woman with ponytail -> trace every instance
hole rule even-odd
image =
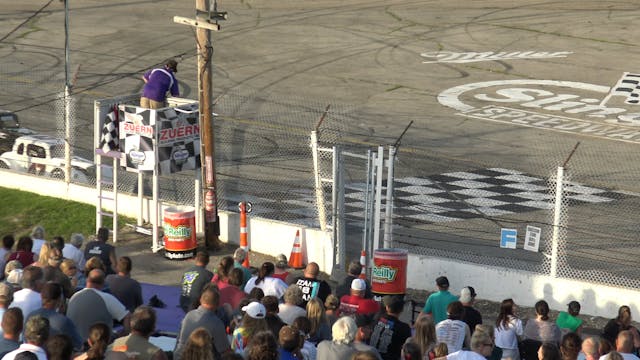
[[[274,264],[270,262],[264,262],[260,268],[257,275],[252,277],[247,283],[244,289],[245,293],[250,293],[253,288],[257,287],[263,290],[265,296],[274,296],[281,300],[288,286],[281,279],[271,276],[274,274],[275,268]]]
[[[549,315],[549,307],[547,301],[541,300],[535,304],[535,309],[537,315],[535,319],[529,319],[526,324],[524,330],[524,338],[539,341],[552,343],[558,345],[561,338],[561,333],[555,322],[550,320]]]
[[[101,360],[105,359],[106,350],[110,340],[110,329],[105,323],[96,323],[90,327],[87,342],[90,348],[84,353],[75,357],[74,360]]]

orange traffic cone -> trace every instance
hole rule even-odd
[[[361,279],[366,279],[366,251],[362,249],[360,259],[360,263],[362,267],[360,276],[358,277]]]
[[[301,245],[299,230],[297,230],[296,235],[291,253],[289,259],[288,263],[289,267],[296,269],[300,269],[304,268],[303,261]]]

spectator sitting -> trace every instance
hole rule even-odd
[[[156,321],[156,314],[153,308],[147,305],[136,308],[131,317],[130,324],[131,332],[128,336],[117,338],[107,349],[118,352],[137,353],[136,359],[141,360],[166,360],[167,356],[163,350],[149,342],[150,335],[155,331]]]
[[[336,288],[335,294],[339,299],[343,296],[350,294],[351,286],[353,280],[360,277],[362,270],[362,266],[358,260],[353,260],[348,264],[347,276],[343,280]],[[366,287],[364,298],[368,299],[373,297],[370,284],[365,279]]]
[[[109,275],[106,277],[105,281],[111,292],[125,307],[131,313],[138,307],[143,304],[141,284],[134,279],[131,278],[132,263],[130,258],[126,256],[118,258],[117,269],[117,274]]]
[[[266,314],[266,309],[260,302],[252,302],[242,308],[245,313],[243,317],[241,326],[235,329],[232,336],[232,348],[236,353],[245,354],[246,349],[252,345],[251,342],[254,335],[261,331],[268,330],[269,329],[265,320]]]
[[[37,257],[32,251],[33,244],[33,240],[28,235],[20,237],[16,246],[16,251],[10,254],[6,261],[17,260],[21,263],[23,269],[25,268],[34,262]]]
[[[488,333],[484,331],[475,331],[473,336],[471,337],[470,346],[470,351],[462,350],[453,353],[449,353],[446,358],[448,360],[469,360],[473,359],[484,360],[490,356],[494,347],[493,341]]]
[[[422,354],[418,345],[410,341],[404,344],[401,351],[401,359],[420,359],[422,355]]]
[[[210,283],[213,276],[213,273],[207,270],[206,267],[209,262],[209,254],[203,251],[198,251],[195,257],[195,265],[187,270],[181,277],[181,294],[179,300],[180,307],[186,312],[188,312],[194,308],[194,304],[198,301],[201,295],[203,288],[206,284]]]
[[[42,245],[46,243],[45,236],[45,231],[43,227],[39,225],[33,228],[31,234],[30,238],[32,239],[32,247],[31,251],[36,255],[36,259],[39,256]]]
[[[448,348],[449,354],[456,352],[463,348],[468,348],[471,336],[469,326],[460,319],[464,313],[464,308],[461,302],[456,301],[449,304],[447,308],[448,318],[436,324],[436,334],[438,341],[446,343]]]
[[[287,277],[290,275],[289,271],[287,271],[288,265],[287,257],[283,254],[279,254],[276,258],[275,265],[275,270],[273,276],[273,277],[278,278],[285,282],[287,281]]]
[[[233,268],[234,261],[232,257],[228,256],[224,256],[220,261],[217,268],[216,274],[212,278],[211,282],[216,284],[220,290],[221,289],[228,286],[229,279],[230,273]]]
[[[213,353],[213,349],[212,345],[213,341],[210,334],[203,326],[194,330],[189,337],[188,341],[181,356],[181,360],[214,360]]]
[[[429,317],[424,316],[417,319],[414,325],[415,333],[412,337],[408,338],[406,342],[414,342],[420,349],[422,354],[424,354],[423,359],[427,360],[435,358],[434,349],[438,342],[437,339],[435,326],[432,319]]]
[[[330,328],[335,322],[339,316],[339,312],[340,300],[336,295],[330,294],[327,298],[324,303],[325,310],[325,314]]]
[[[14,293],[14,299],[10,307],[17,307],[21,309],[25,319],[30,315],[32,311],[39,309],[42,305],[41,298],[39,293],[43,283],[43,272],[41,268],[33,266],[29,266],[23,270],[22,285],[22,289]]]
[[[234,260],[234,268],[240,268],[243,272],[243,282],[241,288],[244,289],[247,283],[252,276],[251,270],[243,265],[247,254],[245,250],[241,248],[237,248],[235,251],[233,256]]]
[[[33,316],[26,323],[24,333],[25,343],[21,344],[17,349],[6,354],[2,359],[5,360],[14,360],[17,355],[24,351],[28,351],[36,355],[39,360],[47,360],[46,352],[43,347],[47,340],[49,335],[49,323],[47,319],[39,316]]]
[[[279,331],[279,360],[291,360],[302,359],[302,355],[300,352],[301,345],[303,344],[299,331],[290,326],[286,325]]]
[[[19,308],[11,308],[3,313],[1,325],[3,333],[0,342],[0,358],[1,358],[8,353],[19,348],[21,343],[20,338],[23,328],[24,319],[22,312]]]
[[[324,340],[330,340],[332,337],[331,330],[326,319],[324,306],[319,298],[313,298],[307,303],[306,312],[311,324],[309,335],[309,341],[317,345],[320,342]]]
[[[229,315],[237,311],[240,307],[240,301],[246,297],[247,295],[240,287],[242,284],[243,275],[242,270],[237,268],[233,268],[229,275],[228,286],[219,289],[220,299],[220,305],[225,306],[228,304],[227,310]]]
[[[371,337],[372,330],[373,316],[369,315],[355,315],[355,322],[358,328],[356,333],[354,342],[353,347],[358,351],[367,351],[371,352],[375,354],[378,360],[382,360],[382,359],[378,351],[375,347],[368,345],[368,343]]]
[[[472,335],[477,325],[482,324],[482,316],[480,312],[473,307],[474,302],[477,295],[474,288],[470,286],[467,286],[462,289],[460,293],[460,301],[464,308],[464,312],[461,320],[467,324],[469,328]],[[494,334],[489,334],[492,336]]]
[[[561,331],[565,333],[573,332],[581,336],[582,328],[582,320],[578,316],[580,312],[581,307],[579,302],[575,301],[571,301],[567,306],[568,308],[566,312],[562,311],[558,314],[558,317],[556,321],[556,324]]]
[[[124,332],[128,334],[130,314],[124,306],[112,295],[100,290],[104,287],[105,275],[101,269],[92,269],[87,278],[87,286],[73,295],[69,301],[68,306],[67,315],[75,324],[79,334],[84,339],[88,337],[90,327],[94,324],[100,322],[108,325],[111,332],[113,321],[121,322],[124,326]]]
[[[319,266],[316,262],[311,262],[304,268],[303,277],[298,277],[293,281],[302,291],[303,296],[302,297],[303,302],[302,306],[306,307],[307,302],[314,297],[320,298],[323,303],[328,295],[331,294],[331,288],[327,282],[318,278],[319,274]]]
[[[5,267],[5,283],[11,286],[14,292],[15,292],[21,289],[22,274],[23,274],[22,264],[16,260],[12,260],[7,263]]]
[[[44,282],[51,281],[55,282],[61,285],[63,290],[63,294],[66,299],[70,298],[76,290],[72,285],[70,280],[62,271],[60,267],[62,260],[62,256],[61,251],[56,248],[51,248],[49,251],[49,257],[48,264],[42,268],[43,272]]]
[[[78,288],[85,288],[88,276],[91,271],[95,269],[98,269],[106,273],[106,269],[103,262],[99,257],[95,256],[90,258],[85,262],[85,266],[82,272],[78,277]],[[110,293],[110,291],[107,284],[105,283],[101,290],[105,292]]]
[[[538,348],[538,360],[561,360],[561,356],[558,347],[555,343],[549,342],[545,342]]]
[[[284,294],[284,303],[279,305],[279,310],[278,315],[283,322],[288,325],[291,325],[295,319],[300,316],[307,316],[307,313],[305,309],[301,307],[303,302],[302,297],[302,290],[296,286],[291,286],[287,288]]]
[[[581,347],[582,339],[576,333],[570,332],[563,336],[561,341],[560,350],[561,356],[563,360],[577,360]]]
[[[629,306],[624,305],[619,308],[618,315],[615,319],[610,320],[605,326],[603,332],[602,337],[608,341],[612,344],[616,343],[618,332],[625,330],[630,330],[634,338],[634,347],[640,348],[640,345],[638,339],[639,338],[637,329],[631,325],[632,319],[631,311]]]
[[[622,355],[624,360],[638,360],[639,358],[633,353],[634,351],[633,334],[628,330],[624,330],[619,332],[615,342],[615,350]],[[610,360],[611,353],[600,356],[600,360]]]
[[[404,307],[404,303],[403,299],[397,296],[386,296],[382,299],[385,306],[385,313],[379,319],[374,328],[370,342],[370,345],[376,347],[384,360],[394,360],[400,358],[401,349],[407,338],[411,337],[411,330],[408,324],[404,323],[399,319]]]
[[[599,348],[600,344],[598,338],[594,337],[588,337],[582,342],[581,347],[581,351],[584,356],[585,360],[598,360],[600,356]]]
[[[311,327],[311,321],[306,317],[297,317],[291,326],[299,331],[303,339],[303,344],[300,350],[303,359],[316,359],[317,353],[316,345],[308,340]]]
[[[340,298],[340,315],[352,316],[356,314],[374,314],[380,311],[380,305],[375,300],[364,298],[366,290],[366,284],[364,280],[357,278],[352,281],[350,295],[346,295]]]
[[[0,283],[0,320],[5,311],[6,312],[10,305],[13,300],[13,288],[8,284],[4,283]],[[2,336],[2,332],[0,328],[0,336]]]
[[[0,248],[0,269],[3,271],[0,274],[2,277],[0,278],[4,278],[4,271],[7,260],[12,251],[12,248],[15,242],[15,239],[13,235],[5,235],[2,240],[2,245]]]
[[[274,335],[279,334],[281,328],[286,325],[281,319],[278,315],[279,311],[279,307],[278,300],[275,296],[265,296],[261,301],[265,308],[266,312],[265,320],[269,329]],[[285,292],[285,297],[287,296]]]
[[[430,295],[427,299],[424,307],[420,316],[432,316],[435,324],[447,319],[447,308],[450,303],[458,300],[456,296],[453,295],[448,291],[449,287],[449,282],[446,276],[441,276],[436,279],[436,284],[438,291]]]
[[[111,334],[110,333],[110,329],[105,323],[96,323],[89,328],[87,343],[89,347],[87,351],[77,356],[74,360],[100,360],[104,359],[107,347],[110,341]]]
[[[288,286],[282,280],[272,277],[275,267],[273,263],[269,262],[264,262],[260,268],[257,276],[253,276],[247,283],[244,289],[245,293],[250,293],[253,288],[256,287],[263,289],[265,295],[271,295],[276,296],[279,300],[283,296]]]
[[[73,348],[80,351],[83,341],[78,333],[75,324],[66,316],[58,311],[64,307],[64,300],[62,291],[62,287],[58,283],[48,282],[42,286],[40,294],[42,302],[42,307],[31,312],[27,317],[27,322],[31,317],[38,316],[46,318],[49,322],[49,332],[50,336],[58,334],[65,334],[69,336],[72,341]]]
[[[332,327],[332,340],[326,340],[319,343],[317,347],[317,360],[335,360],[350,359],[356,352],[355,348],[352,346],[357,330],[357,325],[352,317],[345,316],[338,319]],[[397,356],[394,360],[398,360]]]
[[[174,360],[180,360],[182,352],[192,332],[199,327],[203,327],[210,333],[213,340],[213,346],[214,356],[217,357],[229,351],[230,348],[224,323],[216,314],[216,310],[219,305],[219,294],[213,286],[209,286],[204,288],[199,300],[199,307],[188,312],[182,321],[178,335],[174,351]]]
[[[84,252],[80,250],[85,239],[83,235],[78,233],[73,233],[70,238],[69,243],[65,244],[62,250],[63,257],[66,259],[70,259],[74,261],[78,268],[84,268],[85,262]]]
[[[53,248],[58,249],[62,255],[62,252],[64,248],[65,242],[63,237],[61,236],[56,236],[51,240],[50,245],[50,247]]]
[[[117,273],[113,268],[116,263],[116,256],[115,247],[107,243],[109,236],[109,229],[102,227],[98,229],[98,231],[95,240],[90,242],[85,245],[85,249],[84,256],[86,260],[94,256],[98,256],[104,265],[106,274],[108,275]]]
[[[73,347],[71,338],[67,335],[63,334],[57,334],[49,337],[45,345],[46,353],[48,360],[71,360],[73,352]]]
[[[493,345],[491,354],[487,358],[487,360],[499,360],[503,358],[503,352],[501,348],[495,346],[495,329],[493,325],[483,324],[478,324],[473,332],[483,332],[490,337],[491,341]]]
[[[549,342],[555,344],[559,344],[561,336],[560,330],[555,323],[549,319],[549,307],[547,301],[541,300],[535,304],[536,318],[528,320],[524,328],[524,338],[544,342]]]
[[[64,259],[60,265],[60,269],[63,273],[69,280],[74,291],[78,288],[78,276],[79,272],[75,262],[71,259]]]
[[[277,339],[268,331],[261,331],[254,334],[252,345],[249,349],[247,353],[246,360],[278,360],[279,357]]]

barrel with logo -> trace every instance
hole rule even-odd
[[[373,259],[373,266],[371,276],[372,292],[377,295],[404,295],[406,291],[407,275],[408,251],[404,249],[389,248],[387,249],[380,249],[374,250]]]
[[[165,257],[169,259],[186,259],[194,257],[197,248],[197,244],[195,224],[195,210],[190,207],[169,207],[164,210],[164,219],[163,223],[164,239]]]

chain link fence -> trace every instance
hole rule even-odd
[[[447,257],[470,262],[549,274],[552,249],[553,215],[556,170],[566,159],[574,144],[561,134],[523,139],[512,149],[499,140],[489,138],[478,140],[479,148],[467,152],[421,137],[431,129],[408,130],[406,143],[415,145],[400,146],[395,167],[393,233],[394,244],[420,254]],[[366,155],[376,141],[386,146],[397,140],[390,136],[373,137],[355,125],[359,119],[371,116],[365,110],[328,99],[312,99],[287,95],[236,91],[217,94],[215,112],[219,114],[214,125],[219,210],[237,211],[239,201],[252,201],[252,215],[319,228],[319,215],[324,212],[325,221],[331,224],[331,184],[323,183],[324,210],[318,211],[313,160],[309,138],[329,104],[331,105],[318,129],[320,145],[328,147],[339,145],[346,151]],[[567,164],[558,250],[558,276],[628,287],[638,287],[640,282],[636,265],[639,225],[635,215],[640,209],[640,173],[634,144],[605,142],[597,139],[586,139]],[[21,118],[37,119],[35,132],[64,138],[64,117],[62,72],[50,69],[29,71],[0,65],[0,84],[5,90],[0,96],[0,108],[16,111]],[[367,204],[364,193],[369,169],[366,160],[345,158],[345,208],[349,257],[355,257],[360,248]],[[93,129],[92,102],[86,94],[73,96],[70,107],[73,155],[93,159]],[[194,173],[181,173],[162,177],[160,181],[161,200],[182,204],[194,204]],[[500,229],[516,229],[521,241],[528,225],[541,227],[542,235],[539,252],[525,251],[520,240],[516,249],[499,249]],[[120,170],[120,191],[134,193],[137,189],[137,175]],[[319,161],[322,178],[331,178],[332,160],[329,153],[323,153]],[[394,122],[409,123],[409,116],[398,115]],[[144,186],[148,196],[151,188],[149,180]]]

